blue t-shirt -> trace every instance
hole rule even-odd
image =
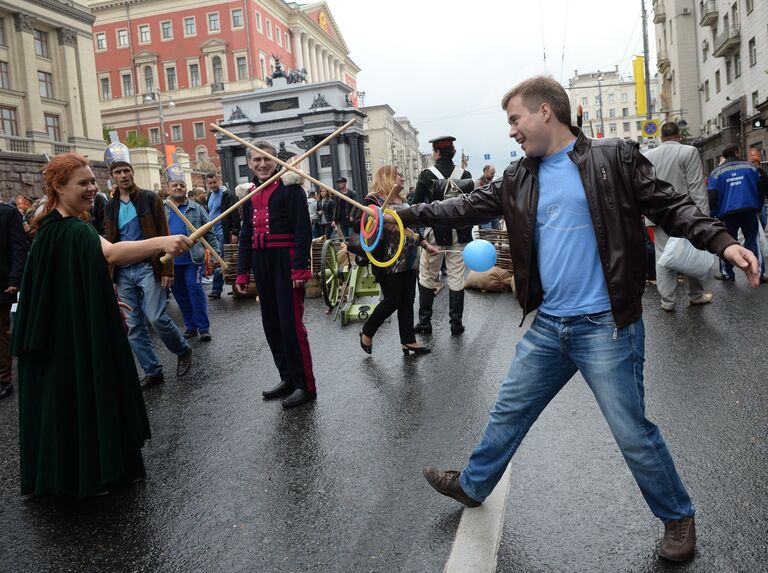
[[[118,221],[119,237],[121,241],[135,241],[144,239],[136,209],[133,203],[129,199],[126,203],[120,198],[120,203],[118,217]]]
[[[539,198],[536,218],[535,245],[544,294],[541,310],[554,316],[574,316],[604,312],[612,309],[600,260],[594,228],[586,196],[577,167],[566,154],[574,148],[575,141],[563,149],[542,159],[539,171]]]
[[[223,192],[221,187],[215,191],[210,193],[208,201],[209,220],[213,220],[221,214],[221,205]],[[220,235],[223,231],[222,222],[220,221],[214,225],[214,233]]]
[[[183,235],[188,236],[189,232],[185,224],[179,216],[172,210],[169,212],[169,230],[171,235]],[[188,250],[181,255],[174,257],[174,265],[185,265],[192,264],[192,261],[190,251]],[[186,214],[188,207],[186,204],[178,207],[182,214]]]

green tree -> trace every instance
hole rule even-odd
[[[135,132],[130,132],[126,138],[124,143],[128,148],[147,147],[148,145],[148,140],[146,136]]]

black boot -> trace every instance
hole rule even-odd
[[[265,400],[267,400],[284,397],[292,393],[294,389],[293,385],[287,381],[281,380],[279,384],[272,388],[268,390],[263,391],[262,394]]]
[[[463,333],[465,329],[462,323],[463,310],[464,306],[464,290],[458,291],[449,290],[449,313],[451,334],[455,336]]]
[[[432,325],[431,323],[433,303],[435,296],[435,290],[424,287],[421,283],[418,284],[419,292],[419,321],[414,327],[414,333],[431,334],[432,332]]]

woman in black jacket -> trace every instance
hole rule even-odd
[[[317,215],[318,219],[317,228],[317,236],[324,236],[328,239],[332,238],[333,230],[335,226],[333,222],[333,216],[335,209],[335,203],[327,190],[321,188],[319,197],[317,201]]]

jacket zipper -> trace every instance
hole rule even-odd
[[[529,250],[529,261],[525,296],[523,308],[523,315],[519,327],[523,326],[526,317],[528,313],[528,300],[530,289],[530,284],[532,267],[533,249],[534,238],[531,235]],[[533,217],[528,219],[533,221],[532,226],[532,233],[535,233],[536,215],[539,191],[537,179],[532,173],[533,181],[534,179],[533,202]]]
[[[600,170],[603,183],[603,188],[608,204],[610,208],[614,208],[614,203],[610,191],[608,187],[608,183],[607,172],[605,166],[601,164],[600,166]]]

